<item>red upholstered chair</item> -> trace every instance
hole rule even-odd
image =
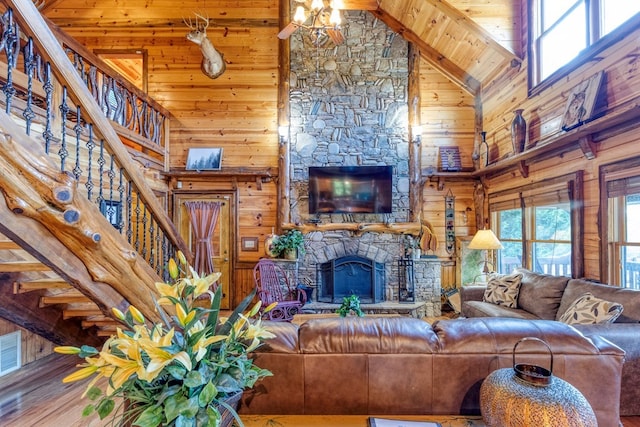
[[[257,290],[258,297],[262,302],[262,309],[275,302],[277,302],[276,307],[264,315],[270,320],[277,321],[291,321],[294,315],[301,312],[302,307],[306,302],[306,293],[290,285],[287,277],[282,269],[272,261],[268,259],[261,259],[254,268],[254,279]]]

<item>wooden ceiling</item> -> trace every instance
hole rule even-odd
[[[343,0],[346,9],[359,10],[368,10],[394,30],[419,47],[423,57],[437,69],[472,94],[476,94],[497,75],[511,68],[520,66],[521,36],[520,2],[509,0],[387,0]],[[118,27],[135,29],[165,27],[183,27],[183,19],[193,11],[205,12],[211,19],[211,27],[273,27],[277,30],[284,25],[280,22],[278,0],[144,0],[36,0],[43,14],[60,27],[89,28]]]

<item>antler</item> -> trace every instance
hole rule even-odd
[[[206,17],[199,13],[194,12],[195,18],[195,24],[193,23],[191,18],[187,19],[183,17],[183,21],[188,28],[193,31],[198,31],[205,32],[209,25],[209,20],[208,16]],[[205,23],[201,27],[198,23],[198,19],[199,17]]]

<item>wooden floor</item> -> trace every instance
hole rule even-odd
[[[4,427],[97,427],[102,425],[98,419],[90,419],[82,418],[81,413],[88,401],[81,397],[87,383],[63,384],[60,380],[73,370],[79,359],[73,356],[52,355],[42,360],[33,363],[16,372],[0,378],[0,425]],[[322,424],[326,427],[341,427],[354,425],[350,417],[345,417],[344,422],[339,421],[341,417],[330,417],[337,424],[331,425]],[[640,417],[624,417],[622,420],[624,427],[640,427]],[[254,423],[251,427],[259,425]]]

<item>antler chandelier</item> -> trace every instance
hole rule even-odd
[[[344,43],[344,37],[340,29],[342,21],[340,12],[341,4],[341,0],[311,0],[310,6],[305,4],[309,1],[301,0],[295,0],[299,3],[304,3],[305,5],[297,5],[294,15],[293,21],[278,34],[278,38],[286,39],[299,28],[303,28],[309,31],[309,35],[316,46],[318,46],[323,36],[327,36],[337,45]]]

